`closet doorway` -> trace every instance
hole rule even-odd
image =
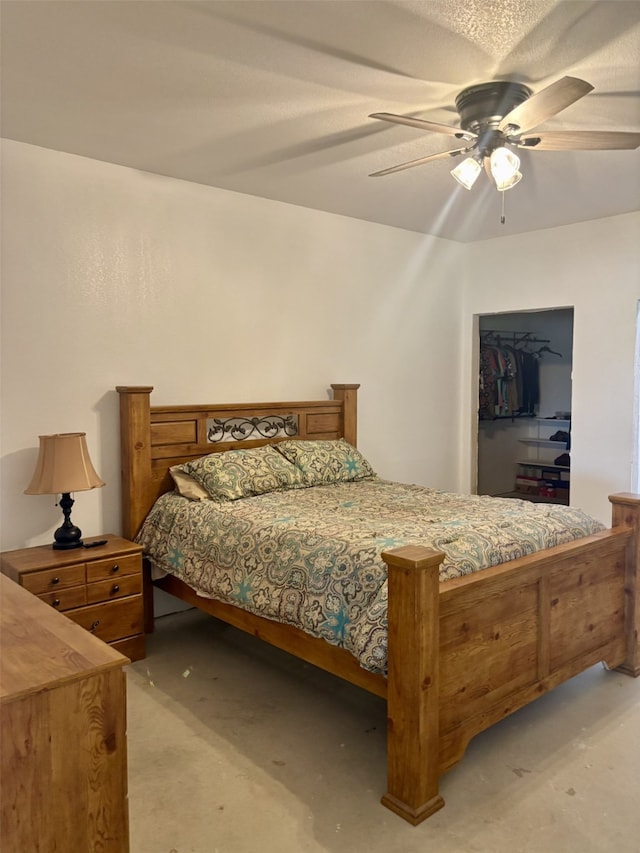
[[[568,504],[570,500],[570,473],[573,325],[573,308],[564,308],[483,315],[479,317],[480,352],[477,476],[478,494],[513,497],[535,501]]]

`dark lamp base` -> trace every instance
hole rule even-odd
[[[59,502],[63,511],[64,519],[64,523],[54,533],[54,542],[52,546],[54,550],[68,550],[83,547],[83,543],[81,537],[81,530],[71,522],[70,515],[72,506],[74,502],[69,493],[63,493]]]
[[[53,550],[69,550],[77,548],[83,547],[84,543],[81,539],[73,542],[67,542],[67,543],[55,541],[52,545]]]

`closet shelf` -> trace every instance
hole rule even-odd
[[[546,439],[530,438],[522,438],[517,440],[527,445],[541,447],[556,448],[560,451],[566,450],[567,441],[562,441]]]
[[[532,468],[548,470],[566,471],[570,471],[570,466],[557,465],[553,463],[537,461],[535,460],[528,459],[524,460],[519,460],[516,464]]]

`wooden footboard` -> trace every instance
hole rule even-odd
[[[388,679],[363,671],[349,653],[294,629],[199,596],[174,577],[160,583],[166,590],[222,619],[388,700],[388,789],[381,802],[408,821],[416,825],[444,805],[438,790],[438,777],[461,758],[472,737],[565,680],[599,661],[634,676],[640,675],[640,495],[612,495],[612,529],[459,579],[438,583],[443,553],[411,545],[381,554],[388,567]],[[345,438],[356,445],[357,385],[332,385],[334,400],[294,403],[150,407],[150,387],[120,387],[124,535],[134,537],[156,498],[172,487],[168,467],[206,453],[267,443],[273,439],[260,437],[212,446],[207,441],[207,424],[213,419],[239,418],[250,425],[266,416],[294,415],[298,420],[300,438]],[[151,602],[149,582],[146,599]]]
[[[472,737],[598,661],[632,675],[640,675],[638,547],[640,524],[640,495],[613,495],[613,529],[456,580],[433,585],[441,555],[422,549],[400,549],[382,554],[389,567],[388,788],[381,802],[415,825],[442,806],[437,783],[439,775],[459,761]]]

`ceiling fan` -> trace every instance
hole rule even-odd
[[[461,185],[470,190],[483,168],[493,179],[499,192],[509,189],[521,181],[520,160],[512,148],[565,151],[573,150],[634,149],[640,146],[640,133],[616,131],[536,131],[539,125],[589,93],[595,87],[581,79],[565,76],[536,93],[522,83],[501,81],[480,84],[466,88],[456,97],[455,104],[460,117],[460,126],[456,127],[417,118],[383,112],[375,113],[369,117],[452,136],[460,140],[458,147],[374,172],[369,176],[376,177],[397,172],[450,156],[470,154],[450,173]]]

